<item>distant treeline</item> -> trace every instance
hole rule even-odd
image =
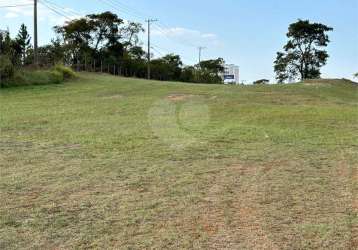
[[[141,45],[139,34],[145,31],[140,23],[127,22],[110,12],[105,12],[98,14],[93,14],[67,22],[62,26],[54,26],[57,37],[48,44],[38,48],[39,60],[39,67],[47,68],[60,63],[78,70],[84,70],[99,71],[131,77],[147,78],[147,54]],[[199,64],[185,67],[179,55],[169,54],[151,61],[151,78],[158,80],[191,82],[204,83],[223,83],[220,75],[224,70],[224,62],[222,58],[204,61]],[[10,78],[15,70],[19,68],[30,68],[34,63],[34,50],[26,26],[23,24],[15,38],[11,38],[8,31],[0,33],[0,74],[2,79]]]

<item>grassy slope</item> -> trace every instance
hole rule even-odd
[[[43,249],[92,247],[101,248],[230,248],[313,249],[320,248],[341,249],[358,246],[357,214],[358,118],[358,88],[348,84],[301,84],[278,86],[239,87],[149,82],[89,74],[81,76],[81,80],[63,85],[43,86],[0,90],[0,249],[23,248]]]

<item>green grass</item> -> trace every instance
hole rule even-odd
[[[83,73],[78,80],[61,85],[33,86],[0,90],[0,249],[83,249],[87,248],[144,249],[353,249],[358,247],[357,209],[358,122],[358,87],[343,81],[324,81],[299,84],[267,86],[240,86],[200,85],[146,81]]]

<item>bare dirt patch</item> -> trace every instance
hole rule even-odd
[[[102,99],[109,100],[121,99],[124,97],[122,95],[118,94],[117,95],[103,96]]]
[[[189,99],[193,97],[193,95],[187,94],[170,94],[172,95],[168,95],[167,98],[168,100],[176,102],[174,101],[181,101]]]

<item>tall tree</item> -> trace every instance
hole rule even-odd
[[[224,72],[224,66],[225,62],[223,58],[220,58],[216,59],[209,60],[203,61],[201,61],[199,65],[201,69],[206,70],[213,74],[217,76],[222,73]]]
[[[31,39],[26,27],[23,23],[20,27],[20,29],[17,36],[16,35],[15,42],[16,42],[19,49],[20,49],[21,59],[21,64],[24,65],[26,61],[27,55],[28,50],[31,48]]]
[[[126,23],[114,13],[108,11],[97,14],[90,14],[85,17],[67,22],[65,25],[55,27],[55,31],[62,36],[67,48],[71,50],[72,57],[78,60],[82,60],[86,57],[90,56],[93,60],[102,60],[106,59],[107,62],[113,64],[118,63],[123,57],[126,51],[138,43],[138,33],[143,31],[141,24],[131,22]]]
[[[94,29],[92,25],[87,18],[81,18],[66,22],[63,26],[55,26],[54,28],[55,32],[62,36],[64,43],[69,55],[73,62],[76,62],[91,54],[93,50],[92,50],[90,46],[93,40],[92,34]]]
[[[221,76],[224,72],[224,66],[225,62],[223,58],[218,58],[216,59],[202,61],[197,65],[196,66],[198,69],[197,74],[196,72],[197,77],[196,81],[198,82],[209,83],[222,83],[223,81],[222,77]]]
[[[6,57],[10,60],[13,65],[18,65],[21,61],[21,49],[19,45],[15,40],[10,37],[10,33],[7,31],[3,32],[0,32],[0,55],[6,55]]]
[[[124,39],[125,39],[124,44],[126,48],[129,46],[137,46],[139,41],[139,39],[138,34],[145,31],[144,30],[142,24],[134,22],[129,22],[122,30],[121,32]]]
[[[97,51],[99,47],[102,43],[106,42],[112,45],[120,40],[121,36],[119,32],[120,25],[123,24],[123,20],[119,18],[116,14],[107,11],[99,14],[95,14],[87,15],[90,24],[93,29],[94,35],[94,50]]]
[[[329,56],[327,52],[321,48],[327,47],[327,46],[330,41],[327,32],[332,31],[332,28],[320,23],[311,23],[307,20],[298,20],[297,22],[293,23],[289,26],[289,30],[287,34],[288,40],[287,44],[284,47],[284,52],[278,52],[274,65],[274,69],[276,73],[276,77],[279,82],[284,82],[288,80],[293,80],[299,78],[302,80],[316,78],[320,77],[320,68],[325,65]]]
[[[181,68],[183,64],[179,55],[171,54],[165,55],[162,59],[165,65],[167,65],[167,74],[168,80],[178,80],[180,77],[182,70]]]

